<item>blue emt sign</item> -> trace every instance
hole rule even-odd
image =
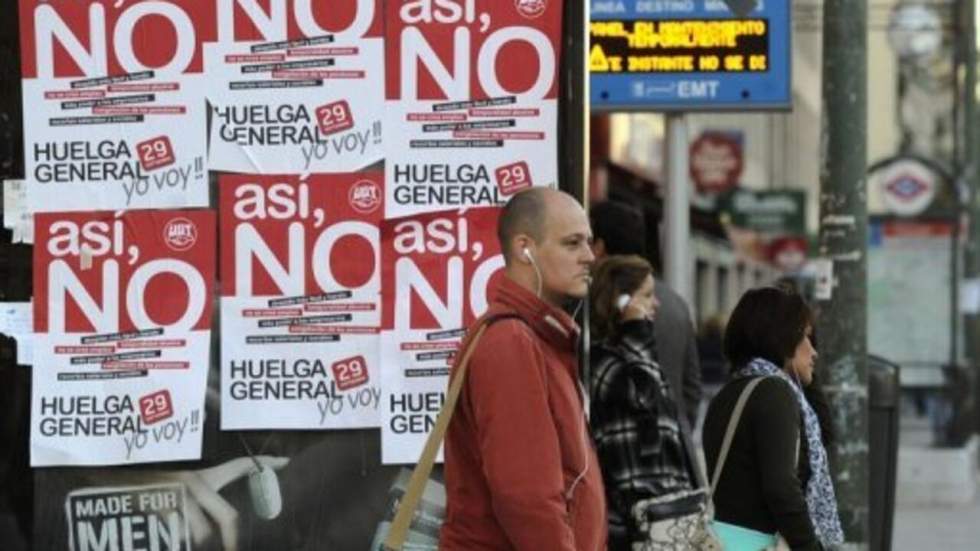
[[[589,59],[591,76],[591,105],[593,109],[612,111],[639,110],[786,110],[791,107],[790,46],[790,0],[760,0],[754,10],[743,17],[734,16],[723,0],[591,0]]]

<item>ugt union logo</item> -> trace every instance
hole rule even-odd
[[[193,247],[197,240],[198,232],[194,223],[185,218],[174,218],[165,225],[163,232],[163,239],[167,246],[173,250],[180,252],[185,251]]]
[[[368,214],[375,211],[381,205],[381,191],[379,186],[374,181],[368,180],[360,180],[350,188],[348,200],[352,208],[358,212],[364,214]]]
[[[527,18],[535,18],[540,16],[547,8],[547,0],[515,0],[515,6],[520,14]]]

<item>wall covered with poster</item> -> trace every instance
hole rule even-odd
[[[504,265],[494,231],[500,208],[515,192],[534,186],[556,186],[563,1],[427,0],[18,0],[26,207],[34,216],[30,460],[35,493],[33,548],[74,550],[146,548],[174,550],[365,549],[400,496],[407,466],[415,462],[443,401],[448,371],[465,328],[486,309]]]

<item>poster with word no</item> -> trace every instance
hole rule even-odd
[[[385,110],[386,214],[387,218],[451,208],[502,204],[511,195],[525,188],[557,184],[557,100],[562,0],[473,0],[465,2],[446,2],[434,7],[427,2],[387,2],[385,16],[387,61]]]
[[[219,3],[217,41],[205,46],[206,64],[212,84],[207,94],[210,107],[210,164],[214,169],[255,174],[353,172],[382,159],[381,139],[384,63],[380,0],[334,0],[327,2],[268,0],[268,11],[227,2]]]
[[[383,175],[379,172],[326,175],[314,174],[305,179],[292,175],[227,175],[220,178],[222,319],[221,355],[222,399],[221,425],[222,429],[305,429],[377,427],[381,387],[378,356],[380,317],[380,223],[383,212]]]
[[[204,399],[208,369],[216,241],[214,212],[202,210],[138,211],[36,214],[34,261],[34,321],[35,341],[31,425],[31,465],[111,465],[196,459],[200,458]]]
[[[426,439],[443,404],[450,368],[466,327],[487,309],[495,280],[501,276],[504,263],[496,237],[496,223],[500,208],[485,207],[460,211],[446,211],[386,220],[382,226],[383,301],[382,326],[382,463],[417,463]]]
[[[191,0],[175,0],[137,3],[90,0],[20,0],[21,63],[24,113],[30,115],[24,127],[25,177],[28,184],[28,204],[33,211],[59,211],[207,206],[208,199],[203,59],[200,43],[211,30],[207,23],[213,20],[210,3]]]

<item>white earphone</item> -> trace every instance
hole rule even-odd
[[[622,294],[618,296],[616,302],[616,306],[619,311],[623,312],[629,303],[631,299],[630,295],[626,294]]]
[[[523,256],[530,262],[533,264],[535,261],[530,251],[527,247],[523,247],[522,252]]]
[[[539,298],[541,297],[543,281],[540,271],[533,256],[528,248],[526,246],[522,248],[522,253],[523,255],[531,265],[533,267],[535,274],[537,278],[537,285],[536,294]]]

